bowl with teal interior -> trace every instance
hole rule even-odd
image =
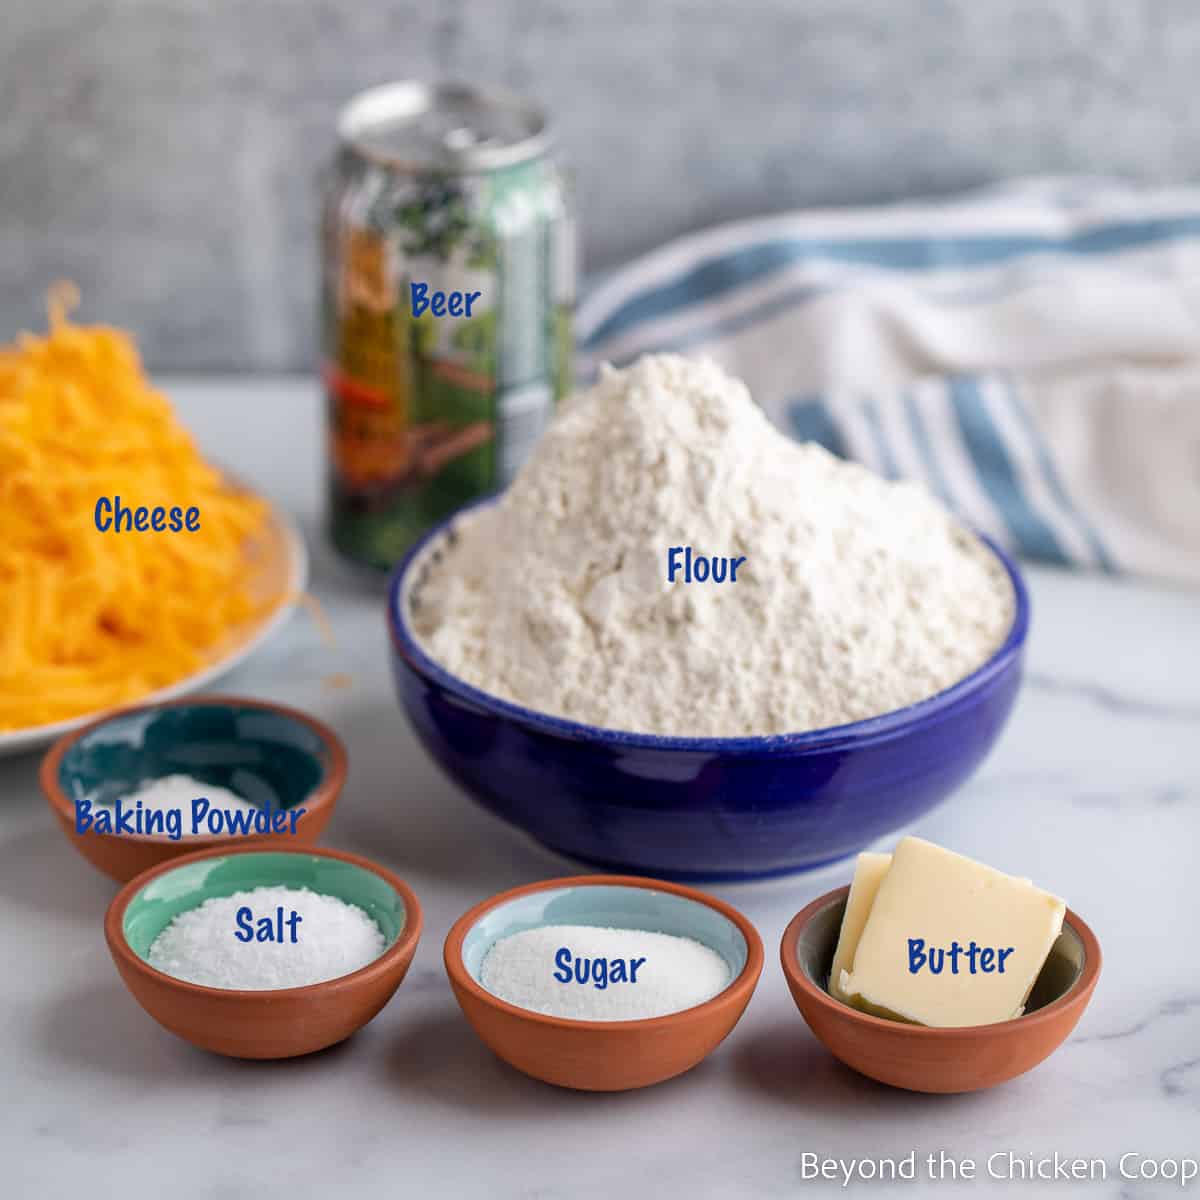
[[[421,933],[422,913],[415,894],[395,873],[361,856],[320,848],[286,851],[244,847],[232,850],[210,849],[159,864],[128,882],[111,903],[105,918],[105,937],[120,976],[140,1006],[163,1027],[198,1047],[227,1056],[258,1059],[295,1057],[339,1043],[371,1020],[395,994],[411,963]],[[176,917],[210,900],[262,887],[307,889],[358,906],[379,926],[386,946],[381,955],[355,972],[305,986],[268,990],[225,989],[192,984],[151,967],[148,956],[153,942]]]
[[[40,772],[42,790],[63,831],[79,853],[100,870],[122,883],[159,863],[200,850],[255,844],[302,846],[314,843],[328,823],[345,781],[348,760],[339,738],[327,725],[294,708],[241,697],[216,695],[195,697],[114,712],[59,739],[43,759]],[[195,795],[180,803],[178,819],[160,824],[129,799],[150,781],[172,775],[188,776],[199,783]],[[250,818],[232,813],[204,795],[203,785],[225,788],[260,808],[260,815]]]
[[[730,1034],[747,1006],[762,971],[763,949],[759,933],[743,914],[721,901],[684,885],[625,876],[587,876],[544,881],[517,887],[482,902],[463,915],[450,930],[444,946],[444,964],[454,992],[466,1018],[483,1042],[500,1058],[527,1075],[555,1085],[579,1090],[621,1091],[657,1084],[695,1067]],[[518,1007],[489,992],[482,982],[482,962],[498,940],[520,932],[552,925],[583,926],[662,933],[696,940],[723,957],[730,977],[722,991],[703,1003],[666,1015],[637,1020],[597,1021],[557,1017]]]
[[[442,769],[477,802],[553,850],[596,868],[693,881],[753,879],[807,870],[846,857],[922,817],[959,788],[987,756],[1010,715],[1021,680],[1030,609],[1027,591],[1015,561],[984,537],[1012,585],[1015,617],[1004,642],[982,666],[944,691],[911,706],[851,724],[793,734],[730,738],[665,736],[603,729],[537,712],[485,693],[448,672],[427,653],[413,630],[411,618],[424,579],[454,536],[454,526],[474,505],[432,530],[410,550],[391,577],[388,611],[394,681],[400,704],[419,740]]]

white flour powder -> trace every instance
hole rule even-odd
[[[457,523],[455,542],[428,573],[414,605],[414,627],[430,655],[455,675],[491,694],[533,709],[612,729],[687,736],[742,736],[798,732],[868,718],[927,698],[978,668],[1000,645],[1012,623],[1014,602],[1010,583],[997,559],[920,486],[886,481],[811,444],[796,443],[775,430],[742,385],[711,362],[653,355],[622,371],[607,369],[596,386],[566,402],[523,470],[498,503]],[[678,545],[708,556],[746,556],[735,582],[668,583],[668,551]]]
[[[723,990],[730,981],[730,969],[720,954],[696,940],[657,932],[583,926],[555,925],[536,928],[501,938],[488,952],[481,965],[481,982],[488,991],[514,1005],[548,1015],[584,1020],[637,1020],[661,1016],[703,1003]]]

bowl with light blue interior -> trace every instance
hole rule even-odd
[[[577,1090],[622,1091],[660,1083],[695,1067],[727,1037],[743,1014],[761,974],[764,952],[758,931],[740,912],[716,898],[682,885],[627,876],[584,876],[544,881],[511,889],[475,905],[452,926],[444,945],[444,964],[454,993],[471,1027],[498,1057],[524,1073],[548,1083]],[[729,970],[729,983],[710,1000],[666,1015],[635,1020],[581,1020],[548,1015],[508,1003],[484,988],[481,971],[486,955],[500,939],[528,930],[561,924],[662,933],[695,940],[722,956]]]
[[[448,672],[426,652],[411,627],[423,580],[454,536],[454,525],[474,504],[430,531],[399,564],[391,580],[388,608],[393,674],[399,702],[421,744],[447,775],[478,803],[555,851],[595,868],[690,881],[755,879],[807,870],[848,856],[916,821],[960,787],[988,755],[1010,714],[1020,685],[1029,619],[1029,597],[1016,562],[990,539],[981,538],[1000,563],[1012,586],[1015,616],[1005,640],[983,665],[947,689],[923,701],[867,720],[794,734],[733,738],[665,736],[603,729],[541,713],[485,693]]]

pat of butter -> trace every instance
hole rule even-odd
[[[926,1026],[955,1027],[989,1024],[1018,1017],[1061,929],[1065,913],[1065,902],[1028,883],[918,838],[908,837],[899,842],[860,934],[851,970],[839,974],[839,993],[856,1006],[884,1011],[901,1019]]]
[[[830,992],[834,997],[846,1003],[850,1003],[850,997],[841,992],[840,985],[842,973],[851,971],[862,931],[873,906],[879,886],[892,861],[892,854],[864,852],[858,855],[842,921],[829,979]]]

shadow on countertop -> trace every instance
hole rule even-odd
[[[335,726],[349,753],[349,768],[346,788],[321,844],[361,853],[396,870],[401,876],[436,880],[438,884],[460,887],[474,902],[526,881],[583,873],[587,869],[543,851],[520,833],[484,811],[446,778],[416,742],[398,705],[391,696],[386,703],[348,707],[339,711]]]
[[[47,810],[45,828],[28,831],[0,841],[0,900],[18,905],[30,911],[74,918],[79,922],[92,924],[100,937],[105,912],[119,886],[101,874],[77,854]]]
[[[452,999],[437,1010],[409,1018],[391,1043],[385,1064],[388,1083],[399,1091],[473,1115],[494,1116],[498,1113],[525,1121],[531,1118],[553,1123],[568,1111],[574,1115],[650,1103],[661,1104],[669,1091],[677,1101],[689,1090],[710,1087],[715,1068],[706,1061],[680,1076],[651,1087],[623,1092],[590,1092],[565,1089],[528,1077],[496,1057],[477,1037]],[[564,1108],[564,1098],[570,1098],[570,1106]]]
[[[730,1036],[734,1075],[740,1088],[753,1090],[794,1108],[798,1113],[818,1109],[823,1116],[842,1112],[860,1121],[878,1116],[887,1119],[898,1107],[928,1106],[930,1110],[950,1106],[968,1106],[980,1102],[987,1092],[942,1095],[912,1092],[886,1085],[854,1071],[830,1054],[809,1032],[798,1012],[793,1020],[781,1020]]]

